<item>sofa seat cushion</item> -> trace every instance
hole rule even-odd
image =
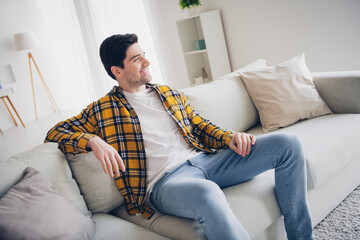
[[[83,214],[91,216],[83,197],[80,193],[80,190],[75,180],[73,179],[71,171],[65,156],[58,148],[58,143],[46,143],[37,146],[32,149],[15,155],[6,160],[0,161],[0,198],[13,186],[18,183],[22,176],[27,166],[32,167],[36,169],[49,181],[56,191],[62,195]]]
[[[190,239],[206,239],[200,227],[197,222],[193,220],[162,214],[158,211],[156,211],[152,218],[148,220],[141,215],[129,215],[126,210],[125,206],[121,206],[113,211],[112,213],[116,216],[140,226],[148,229],[159,234],[167,237],[171,239],[177,239],[181,240]]]
[[[281,216],[281,213],[276,200],[274,189],[274,172],[271,170],[259,175],[253,179],[244,183],[238,185],[223,189],[231,208],[236,216],[247,230],[251,238],[255,237],[273,223],[277,218]],[[127,214],[124,207],[121,207],[112,212],[117,216],[158,233],[173,239],[185,240],[188,239],[206,239],[196,221],[188,219],[166,215],[164,215],[158,212],[149,220],[148,220],[141,216],[131,216]]]
[[[133,240],[145,239],[148,240],[163,240],[168,239],[157,234],[146,229],[124,220],[112,215],[108,214],[99,213],[93,215],[92,219],[96,224],[96,231],[93,239],[96,240],[120,239]]]
[[[359,145],[360,137],[360,114],[332,114],[300,122],[288,127],[273,132],[289,132],[297,135],[303,144],[306,156],[307,168],[307,179],[308,189],[312,189],[324,182],[351,161],[356,159],[360,161],[360,149]],[[261,126],[258,126],[247,132],[256,135],[262,135]]]

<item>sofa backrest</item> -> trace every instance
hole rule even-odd
[[[180,90],[186,97],[193,108],[198,111],[200,115],[209,120],[218,126],[232,131],[241,132],[245,131],[257,124],[259,120],[258,112],[251,99],[243,82],[238,73],[233,72],[210,83],[200,85]]]
[[[71,171],[65,156],[57,147],[58,143],[46,143],[35,147],[32,149],[15,155],[6,160],[0,161],[0,198],[7,193],[10,188],[19,182],[24,173],[25,168],[28,166],[32,167],[41,172],[44,177],[49,180],[55,190],[61,194],[80,211],[84,214],[91,216],[91,215],[81,194],[78,186],[72,175]]]
[[[344,113],[349,113],[356,114],[360,113],[360,71],[345,71],[341,72],[337,71],[338,72],[323,72],[313,73],[313,80],[316,87],[320,95],[327,104],[332,111],[337,114]]]

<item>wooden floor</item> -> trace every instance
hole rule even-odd
[[[3,130],[3,135],[0,134],[0,161],[8,158],[13,155],[30,149],[40,144],[42,144],[49,129],[59,122],[70,117],[75,116],[76,112],[69,111],[65,111],[60,113],[54,113],[34,121],[29,122],[25,122],[26,129],[21,125],[13,127],[9,129]]]

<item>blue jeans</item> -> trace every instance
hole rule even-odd
[[[173,171],[168,173],[155,184],[150,199],[153,205],[162,213],[197,220],[208,239],[224,239],[228,240],[235,239],[250,239],[247,232],[231,210],[221,189],[247,181],[260,174],[270,169],[275,169],[275,186],[276,196],[283,216],[288,239],[312,239],[312,227],[306,199],[306,183],[305,164],[302,146],[297,137],[289,134],[272,134],[258,138],[249,155],[245,157],[240,156],[230,149],[214,154],[204,153],[188,161]]]

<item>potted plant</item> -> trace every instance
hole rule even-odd
[[[196,10],[196,6],[197,7],[201,6],[201,4],[200,0],[179,0],[179,4],[182,10],[184,10],[186,8],[188,11],[189,15],[195,14]]]

